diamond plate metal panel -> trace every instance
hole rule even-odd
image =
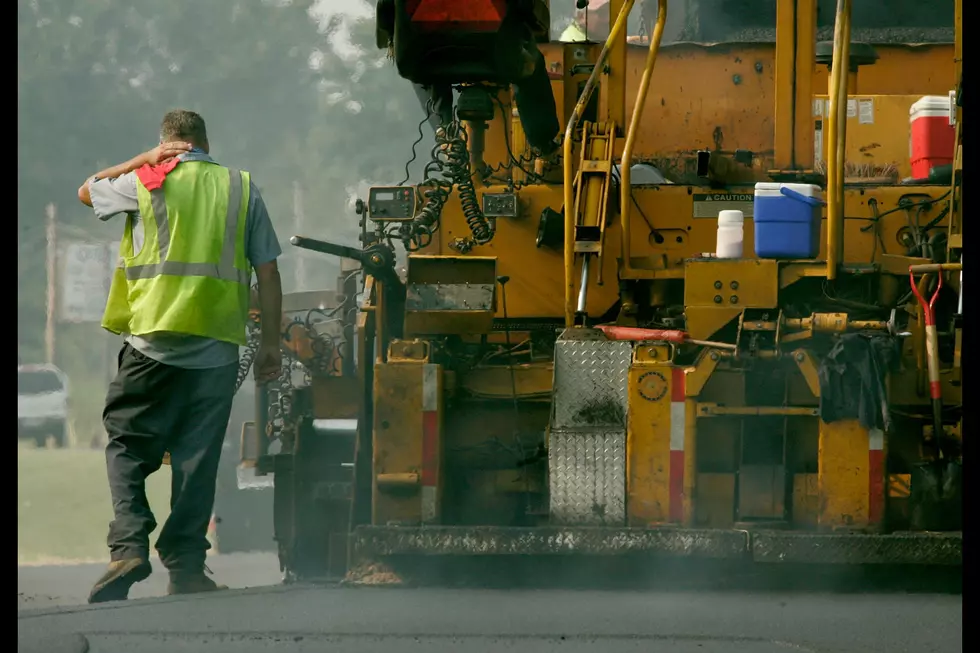
[[[576,554],[614,556],[639,552],[718,559],[738,559],[747,557],[749,535],[746,531],[661,528],[646,529],[584,526],[548,527],[484,527],[433,526],[413,527],[381,526],[358,526],[353,533],[354,558],[371,559],[385,556],[438,555],[480,556],[491,555],[555,555]]]
[[[458,310],[484,311],[493,309],[494,289],[494,284],[420,284],[410,284],[407,288],[405,310],[423,311]]]
[[[947,565],[954,566],[962,564],[963,533],[895,533],[886,535],[872,534],[807,534],[785,533],[755,533],[752,537],[752,555],[757,562],[832,564]]]
[[[564,524],[619,525],[625,522],[626,481],[625,470],[626,433],[620,430],[551,430],[549,440],[550,512],[553,521]]]
[[[552,427],[559,429],[587,427],[593,430],[611,427],[625,428],[628,399],[628,373],[631,361],[632,345],[627,341],[608,341],[599,331],[582,329],[567,330],[556,343],[555,355],[554,390]]]

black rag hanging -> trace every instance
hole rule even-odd
[[[819,407],[821,419],[828,423],[850,419],[858,419],[864,428],[888,431],[891,423],[886,386],[886,375],[897,368],[900,352],[898,339],[890,336],[855,333],[842,335],[828,355],[822,360],[819,370],[820,398]]]

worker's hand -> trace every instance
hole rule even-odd
[[[278,379],[281,373],[282,355],[277,342],[275,346],[267,345],[260,345],[254,361],[254,373],[256,382],[261,383],[265,383]]]
[[[190,143],[174,141],[161,144],[145,153],[144,158],[145,163],[154,166],[164,163],[184,153],[191,151],[194,147]]]

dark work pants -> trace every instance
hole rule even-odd
[[[555,139],[558,135],[560,128],[557,116],[557,109],[544,57],[535,47],[536,61],[534,71],[530,76],[513,85],[516,102],[522,127],[528,142],[535,150],[548,154],[556,148]],[[428,113],[430,124],[434,130],[453,120],[453,92],[451,86],[441,86],[427,87],[415,84],[415,90],[421,104]],[[430,100],[434,106],[429,106]]]
[[[109,529],[108,542],[112,561],[135,557],[148,558],[150,534],[157,526],[146,497],[145,479],[160,468],[165,451],[170,453],[172,476],[170,514],[157,540],[156,547],[165,566],[171,571],[202,572],[208,548],[207,531],[213,508],[219,460],[237,383],[238,364],[211,369],[187,369],[166,365],[148,358],[126,343],[119,354],[119,370],[108,391],[103,418],[109,441],[105,451],[114,518]]]

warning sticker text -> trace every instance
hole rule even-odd
[[[752,193],[712,193],[708,194],[693,194],[693,217],[700,219],[710,219],[717,218],[720,211],[727,210],[737,210],[742,212],[745,218],[753,218],[754,197]]]

